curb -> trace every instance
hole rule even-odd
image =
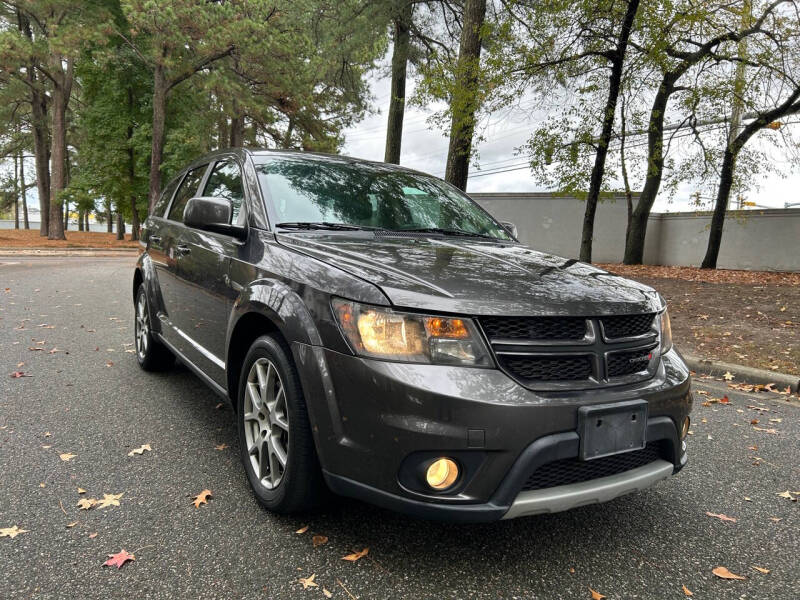
[[[690,355],[682,355],[689,369],[697,373],[720,376],[727,372],[736,376],[736,382],[745,382],[753,384],[767,384],[772,383],[781,388],[789,387],[793,393],[797,393],[800,388],[800,377],[798,376],[740,365],[705,359]]]
[[[108,255],[113,256],[139,253],[139,248],[97,248],[85,247],[63,248],[59,247],[7,248],[0,248],[0,255],[7,256],[97,256]]]

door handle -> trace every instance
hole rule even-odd
[[[161,243],[162,237],[160,236],[151,235],[149,238],[149,240],[153,243],[157,244]]]
[[[180,256],[191,254],[190,253],[192,249],[188,246],[183,244],[176,246],[176,250]]]

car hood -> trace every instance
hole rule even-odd
[[[517,243],[497,243],[468,238],[414,235],[407,237],[380,235],[368,232],[303,233],[277,234],[278,242],[377,285],[394,306],[432,311],[479,315],[583,315],[631,314],[659,311],[664,302],[651,288],[572,259],[567,259],[539,252]]]

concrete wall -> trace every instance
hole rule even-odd
[[[764,270],[800,271],[800,209],[772,209],[768,210],[750,210],[732,214],[726,220],[718,266],[722,268]],[[578,258],[585,203],[574,198],[556,197],[547,193],[523,193],[519,194],[470,194],[473,198],[498,219],[515,223],[519,231],[521,241],[536,249],[571,258]],[[699,266],[707,246],[710,217],[709,213],[654,213],[649,220],[644,259],[646,264]],[[624,197],[615,198],[598,204],[594,231],[593,258],[595,262],[622,262],[627,214]]]

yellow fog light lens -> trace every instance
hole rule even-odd
[[[443,490],[452,486],[458,477],[458,468],[455,462],[448,458],[440,458],[435,461],[427,468],[426,479],[429,486],[437,490]]]
[[[681,433],[681,438],[682,440],[687,436],[690,424],[690,420],[688,416],[684,419],[682,426]]]

